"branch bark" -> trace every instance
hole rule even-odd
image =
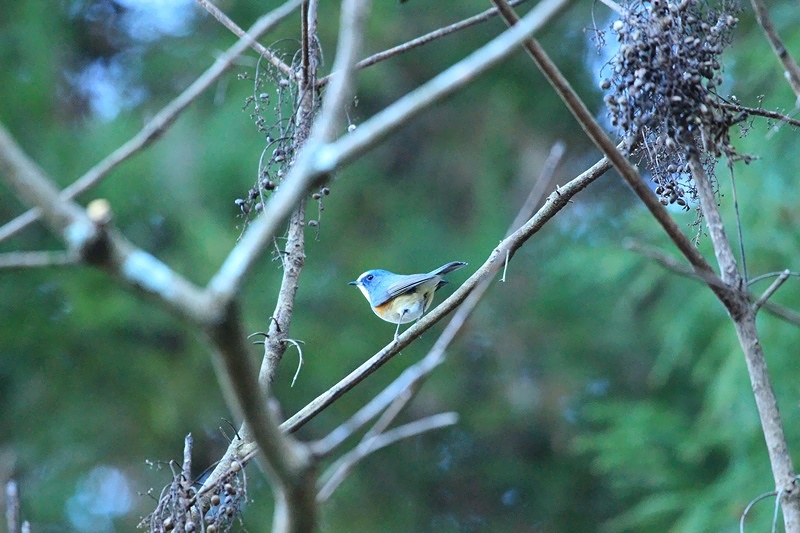
[[[195,0],[202,7],[218,21],[238,37],[245,38],[251,32],[245,31],[216,6],[207,0]],[[295,74],[291,67],[285,63],[274,53],[259,43],[254,38],[250,44],[250,47],[266,59],[283,74],[290,78],[294,78]]]
[[[765,357],[759,339],[756,323],[757,306],[750,304],[746,286],[738,270],[733,252],[725,232],[724,226],[711,183],[695,151],[690,151],[688,159],[693,179],[697,189],[703,215],[721,272],[723,281],[731,289],[730,293],[735,297],[724,303],[733,322],[739,342],[744,354],[769,457],[776,489],[780,495],[786,532],[800,532],[800,491],[789,452],[776,398],[770,380]]]

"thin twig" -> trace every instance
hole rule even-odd
[[[301,4],[302,0],[288,0],[286,3],[258,19],[242,38],[217,59],[214,64],[201,75],[185,90],[156,114],[137,134],[98,163],[61,192],[61,199],[71,199],[94,186],[107,176],[110,172],[123,162],[152,143],[157,138],[162,135],[189,105],[228,70],[239,56],[248,50],[253,41],[273,28],[283,19],[289,15]],[[0,242],[4,241],[39,219],[41,214],[36,207],[10,221],[0,228]]]
[[[497,8],[490,8],[478,14],[453,24],[433,31],[404,43],[378,53],[372,55],[358,62],[355,67],[359,70],[368,67],[397,55],[401,54],[448,35],[477,24],[491,19],[498,14]],[[334,70],[331,74],[318,80],[318,86],[326,85],[337,72]],[[516,6],[528,0],[512,0],[511,4]]]
[[[566,144],[562,141],[557,141],[552,146],[535,182],[534,186],[510,226],[506,234],[508,236],[520,227],[532,216],[548,189],[554,177],[556,171],[566,151]],[[505,271],[503,277],[505,280]]]
[[[697,272],[688,265],[684,264],[654,248],[644,246],[631,239],[627,239],[622,243],[625,248],[645,256],[655,261],[667,269],[679,275],[710,284],[723,283],[716,275],[711,276]],[[762,304],[764,309],[775,316],[780,318],[793,325],[800,326],[800,313],[798,313],[772,302],[767,301]],[[769,274],[755,278],[751,282],[762,279],[766,276],[773,277],[781,273]],[[757,297],[749,292],[748,297],[749,301],[755,302]]]
[[[207,0],[194,0],[218,21],[238,37],[243,38],[248,33],[239,26],[216,6]],[[266,59],[282,73],[289,78],[294,78],[295,74],[291,67],[285,63],[274,53],[255,40],[249,46]]]
[[[304,90],[308,88],[309,83],[310,59],[309,55],[310,41],[311,37],[309,35],[309,2],[304,2],[301,9],[301,56],[302,82],[304,85]]]
[[[22,269],[61,266],[74,266],[80,263],[78,256],[65,251],[35,251],[31,252],[12,252],[0,253],[0,269]]]
[[[782,272],[765,291],[761,297],[753,304],[754,311],[758,311],[764,304],[780,287],[789,277],[792,273],[787,269]]]
[[[740,517],[739,525],[740,533],[744,533],[744,523],[747,515],[752,507],[759,502],[767,498],[777,496],[777,491],[770,491],[759,496],[750,501],[742,513]]]
[[[433,368],[425,364],[427,357],[408,368],[371,400],[348,419],[320,440],[310,444],[311,450],[314,455],[321,458],[329,455],[355,433],[367,424],[371,420],[376,417],[399,398],[409,396],[408,391],[419,381],[419,377]]]
[[[763,274],[758,276],[748,281],[748,286],[767,279],[777,277],[783,274],[783,271],[779,272],[772,272]],[[790,276],[795,277],[800,277],[800,272],[790,272]]]
[[[780,508],[781,510],[781,499],[785,490],[782,486],[777,492],[774,504],[773,511],[773,518],[771,530],[771,533],[777,533],[777,524]]]
[[[458,422],[458,415],[454,413],[441,413],[399,426],[383,433],[374,436],[361,442],[357,447],[334,463],[322,477],[327,479],[319,490],[317,497],[317,502],[323,502],[327,500],[357,464],[370,454],[399,441],[441,428],[454,425]]]
[[[756,108],[748,107],[733,103],[729,103],[719,102],[718,104],[721,108],[748,114],[776,120],[793,126],[800,127],[800,120],[795,119],[781,113],[760,108]]]
[[[398,396],[378,418],[371,428],[370,427],[361,440],[364,441],[374,438],[384,432],[404,409],[414,396],[412,390],[408,389]]]
[[[690,171],[697,190],[703,215],[709,234],[720,270],[722,280],[726,285],[738,289],[743,287],[742,277],[738,269],[737,262],[725,230],[721,214],[717,208],[717,200],[709,178],[696,152],[692,152],[687,157]],[[734,306],[729,311],[736,313],[742,310]]]
[[[303,364],[304,363],[302,349],[301,345],[302,341],[298,341],[291,339],[283,339],[283,342],[291,344],[297,348],[299,360],[298,361],[298,366],[291,383],[290,387],[293,387],[299,374]]]
[[[37,206],[53,232],[59,235],[68,247],[68,252],[104,270],[130,288],[134,288],[155,297],[175,313],[202,325],[218,322],[221,310],[220,302],[212,301],[196,286],[151,255],[137,248],[120,234],[109,227],[95,224],[78,204],[62,198],[53,180],[38,167],[0,124],[0,173],[23,201],[30,205]]]
[[[182,472],[182,480],[187,486],[191,484],[192,478],[191,471],[192,473],[192,460],[193,438],[192,434],[190,433],[185,436],[183,455]]]
[[[734,173],[732,163],[729,161],[729,167],[732,193],[734,210],[735,215],[740,258],[742,265],[742,279],[745,285],[747,285],[748,279],[748,273],[743,233],[743,228],[741,220],[738,198]]]
[[[784,73],[799,102],[800,100],[800,68],[788,52],[773,25],[768,10],[761,0],[751,0],[751,4],[755,13],[756,19],[762,28],[774,52],[784,68]]]

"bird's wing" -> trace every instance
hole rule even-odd
[[[429,274],[416,274],[412,275],[406,276],[401,280],[391,285],[387,288],[387,296],[383,301],[374,305],[379,305],[393,298],[406,293],[436,277],[436,276]]]

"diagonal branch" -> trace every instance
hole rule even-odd
[[[643,255],[655,261],[667,269],[679,275],[688,277],[703,282],[710,284],[717,284],[723,282],[715,275],[709,276],[702,273],[698,274],[684,263],[658,250],[643,246],[631,239],[627,239],[622,243],[625,248]],[[780,318],[793,325],[800,326],[800,313],[766,300],[761,305],[765,310],[775,316]],[[748,300],[755,303],[759,298],[748,292]],[[759,278],[763,279],[762,275],[750,281],[750,285]],[[778,273],[779,277],[784,273]],[[793,274],[800,275],[798,272]],[[767,297],[772,296],[769,293]]]
[[[774,52],[783,66],[785,76],[797,98],[800,102],[800,68],[786,49],[776,30],[766,7],[761,0],[750,0],[758,22],[765,34]]]
[[[263,407],[263,402],[251,366],[247,348],[244,344],[239,317],[235,305],[219,309],[219,302],[209,301],[201,291],[150,255],[136,248],[111,228],[95,225],[77,204],[60,198],[58,190],[50,179],[17,146],[4,129],[0,128],[0,171],[5,174],[9,183],[23,200],[38,206],[53,231],[61,236],[71,250],[87,262],[102,268],[128,285],[140,289],[157,298],[174,312],[205,328],[215,347],[215,362],[223,391],[232,409],[247,419],[264,453],[268,470],[276,484],[293,486],[299,483],[299,477],[307,472],[308,454],[298,446],[290,446],[285,435],[279,431],[276,415]]]
[[[791,275],[791,271],[787,269],[780,273],[780,274],[758,299],[754,302],[753,307],[754,311],[758,311]]]
[[[692,152],[687,157],[692,177],[697,189],[703,215],[707,225],[719,267],[721,271],[721,278],[724,284],[739,289],[743,288],[744,282],[739,272],[736,260],[725,230],[722,218],[717,206],[717,201],[710,181],[700,161],[696,152]]]
[[[245,38],[248,33],[239,26],[216,6],[207,0],[194,0],[218,21],[238,37]],[[253,39],[249,46],[267,60],[282,73],[290,79],[295,77],[295,74],[291,67],[282,61],[276,54]]]
[[[406,42],[383,51],[379,52],[359,61],[356,65],[357,70],[363,69],[390,58],[414,49],[461,30],[491,19],[498,15],[498,10],[495,8],[489,8],[481,13],[442,28],[438,29]],[[320,87],[325,85],[338,73],[335,70],[330,74],[323,78],[319,79],[317,83]],[[515,6],[525,2],[527,0],[511,0],[510,4]]]
[[[145,148],[166,131],[182,112],[200,95],[223,75],[240,55],[247,51],[255,39],[274,28],[279,22],[289,15],[301,4],[302,0],[288,0],[286,3],[260,18],[256,22],[240,40],[232,46],[220,57],[182,93],[163,108],[133,137],[89,170],[61,192],[61,199],[71,199],[96,185],[120,164],[141,150]],[[9,238],[39,219],[41,213],[35,207],[0,227],[0,242]]]
[[[322,477],[324,480],[316,498],[320,502],[327,501],[333,493],[360,461],[375,452],[402,440],[417,436],[423,433],[454,425],[458,422],[458,415],[454,413],[440,413],[396,427],[390,430],[366,437],[352,450],[337,460]]]

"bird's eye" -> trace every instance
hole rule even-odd
[[[365,281],[372,281],[374,279],[374,275],[370,274],[371,275],[366,276]]]

